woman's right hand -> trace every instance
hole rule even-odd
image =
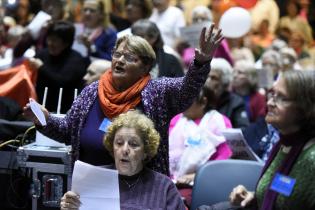
[[[243,185],[238,185],[238,186],[234,188],[230,195],[230,202],[232,205],[237,206],[246,207],[250,205],[254,198],[254,192],[251,192],[246,189]]]
[[[67,191],[61,199],[60,205],[61,209],[62,210],[78,210],[81,204],[81,203],[79,199],[81,197],[77,194],[71,191]]]
[[[23,116],[27,119],[33,121],[34,124],[38,126],[42,126],[42,125],[39,121],[36,116],[31,109],[30,104],[31,103],[27,103],[23,108]],[[40,106],[42,112],[44,113],[46,121],[47,122],[49,114],[48,110],[46,109],[42,106]],[[32,100],[34,99],[29,99]]]

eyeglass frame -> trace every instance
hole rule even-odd
[[[294,100],[278,94],[276,93],[274,92],[276,91],[271,90],[267,93],[266,97],[267,95],[267,100],[268,102],[271,98],[273,102],[276,105],[281,105],[279,106],[287,105],[291,102],[295,101]]]
[[[126,62],[131,63],[135,63],[139,60],[141,60],[140,56],[135,55],[131,53],[126,53],[118,52],[114,50],[112,52],[112,58],[119,59],[120,59],[122,55],[126,61]]]

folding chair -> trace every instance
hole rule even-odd
[[[192,201],[191,210],[194,210],[198,207],[202,205],[211,205],[220,202],[229,200],[229,195],[233,188],[240,184],[245,186],[248,190],[252,191],[254,190],[262,169],[263,164],[255,161],[243,160],[237,160],[231,159],[229,160],[224,160],[210,161],[205,164],[199,168],[197,172],[195,177],[194,184],[192,192]]]

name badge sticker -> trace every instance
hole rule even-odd
[[[104,118],[104,119],[99,127],[99,130],[105,132],[106,132],[108,127],[111,123],[111,122],[108,118]]]
[[[281,194],[286,196],[290,196],[293,190],[296,181],[297,180],[290,177],[282,175],[279,173],[277,173],[274,178],[271,185],[270,189],[275,191]]]

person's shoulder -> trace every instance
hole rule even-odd
[[[152,169],[147,168],[145,169],[147,174],[156,182],[158,182],[169,183],[169,184],[173,183],[171,179],[167,176],[158,172],[152,170]]]
[[[230,93],[229,98],[229,99],[231,102],[232,103],[236,106],[243,105],[245,104],[243,98],[240,96],[234,93]]]

